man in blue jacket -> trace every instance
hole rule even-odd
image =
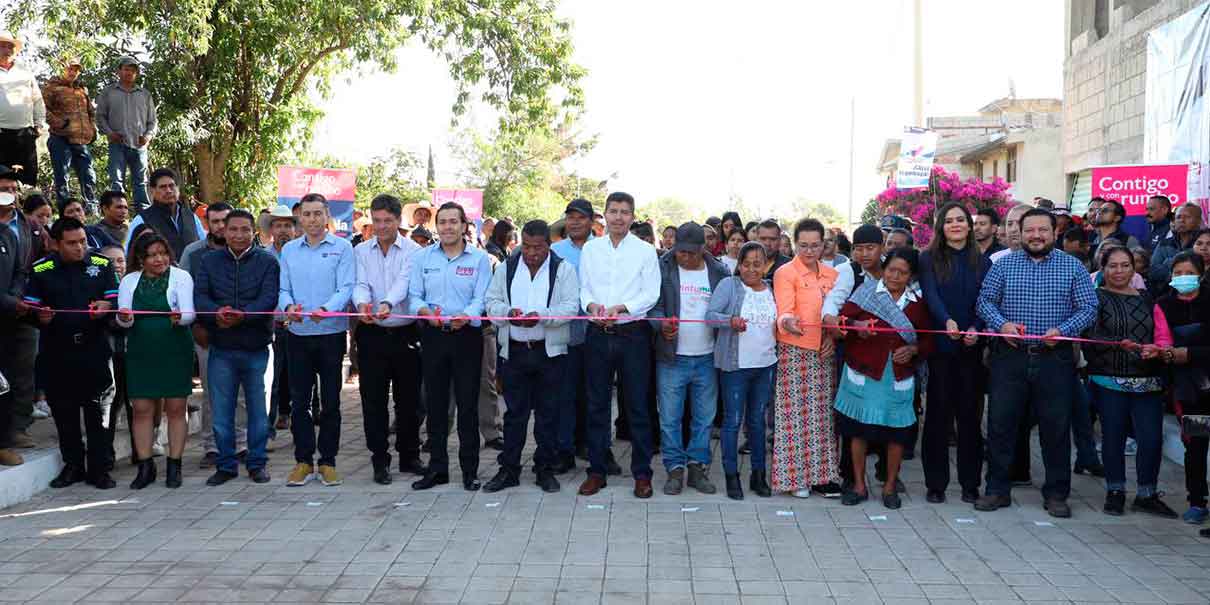
[[[272,315],[262,314],[276,309],[279,292],[279,264],[270,253],[253,245],[255,218],[246,210],[236,209],[227,216],[226,248],[205,252],[195,263],[195,306],[208,333],[210,342],[208,372],[213,409],[213,430],[219,453],[215,472],[207,481],[207,485],[218,486],[238,476],[238,461],[235,454],[235,409],[239,388],[243,387],[247,412],[248,453],[246,459],[249,476],[256,484],[270,481],[267,469],[268,407],[266,403],[265,377],[273,331]]]

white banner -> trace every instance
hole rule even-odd
[[[899,154],[896,173],[896,189],[915,189],[928,187],[937,147],[937,133],[926,129],[913,127],[905,127]]]
[[[1210,104],[1206,97],[1206,76],[1210,71],[1210,3],[1205,3],[1148,33],[1145,100],[1143,163],[1160,164],[1188,164],[1187,200],[1200,203],[1204,209],[1210,206]]]

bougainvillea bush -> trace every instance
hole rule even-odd
[[[913,234],[918,246],[926,246],[932,238],[934,212],[936,208],[952,201],[963,203],[972,214],[983,208],[994,208],[1002,218],[1013,203],[1009,183],[998,177],[988,183],[974,177],[964,180],[955,172],[948,171],[941,166],[934,165],[928,188],[914,189],[897,189],[893,185],[876,196],[880,216],[892,214],[909,218],[915,223]]]

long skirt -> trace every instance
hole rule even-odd
[[[784,492],[794,491],[839,480],[838,468],[839,456],[833,416],[835,364],[834,356],[821,356],[819,352],[779,342],[775,400],[775,432],[772,459],[772,490]]]

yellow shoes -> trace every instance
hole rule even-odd
[[[322,484],[326,486],[336,486],[342,484],[343,481],[341,475],[339,474],[334,466],[324,465],[319,465],[318,477]]]
[[[287,486],[303,486],[314,477],[313,468],[310,464],[300,462],[296,464],[288,476],[287,481]]]

